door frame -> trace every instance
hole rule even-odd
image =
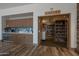
[[[69,13],[65,14],[63,14],[57,15],[47,16],[49,17],[60,16],[64,16],[62,15],[69,17],[67,19],[68,23],[67,36],[67,48],[70,49],[71,49],[71,14]],[[40,23],[39,23],[43,17],[48,17],[46,16],[39,16],[38,19],[38,46],[40,46],[41,41],[39,37],[40,35],[39,34],[39,30],[40,32],[39,27]],[[42,32],[41,35],[42,36]],[[40,38],[42,39],[42,37]]]

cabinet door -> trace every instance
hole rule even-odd
[[[27,43],[25,44],[33,44],[33,35],[27,35],[29,34],[25,35],[25,39],[23,40]]]
[[[33,35],[25,34],[17,34],[17,39],[16,40],[18,44],[33,44]]]
[[[24,36],[21,34],[17,34],[16,40],[18,44],[23,44]]]

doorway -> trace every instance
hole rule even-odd
[[[69,49],[70,45],[70,36],[69,31],[70,33],[69,28],[69,16],[65,15],[66,16],[62,15],[64,16],[60,15],[57,15],[53,16],[43,16],[39,17],[38,28],[39,26],[39,33],[38,31],[39,38],[38,36],[39,42],[38,40],[39,44],[39,45],[48,46],[58,47],[62,47],[67,48],[68,47]]]

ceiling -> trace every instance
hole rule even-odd
[[[30,3],[0,3],[0,10],[3,9],[5,9],[15,7],[25,5],[32,4]]]

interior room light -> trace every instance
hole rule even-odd
[[[42,20],[42,23],[45,24],[46,22],[46,20]]]

